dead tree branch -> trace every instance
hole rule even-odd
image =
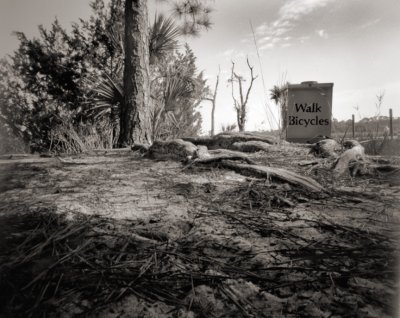
[[[211,136],[214,136],[215,132],[215,112],[216,104],[217,92],[219,84],[220,74],[220,68],[219,66],[219,71],[216,79],[216,83],[214,91],[212,97],[206,97],[205,100],[207,100],[211,102],[212,103],[211,118]]]
[[[250,70],[250,83],[248,89],[244,95],[243,83],[245,80],[242,75],[235,73],[235,64],[232,60],[231,76],[230,80],[232,91],[232,96],[234,103],[234,107],[237,113],[237,120],[239,131],[245,131],[245,125],[247,117],[247,106],[249,98],[253,85],[254,81],[256,80],[258,76],[254,76],[254,72],[253,71],[254,67],[250,63],[247,57],[247,64]],[[239,94],[239,99],[235,97],[234,83],[236,82],[238,84]]]

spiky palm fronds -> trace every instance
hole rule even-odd
[[[95,112],[94,117],[95,119],[103,116],[109,113],[113,117],[117,116],[119,112],[119,106],[123,103],[124,99],[123,87],[119,81],[112,78],[105,73],[100,83],[94,89],[94,99],[93,97],[94,106],[89,109],[90,112]]]
[[[106,30],[106,34],[109,40],[109,45],[110,43],[111,48],[114,52],[118,52],[119,51],[121,56],[124,56],[124,43],[122,31],[117,27],[113,25]]]
[[[168,111],[174,111],[175,109],[174,105],[182,98],[186,98],[190,97],[194,90],[196,85],[195,80],[188,74],[177,72],[171,69],[163,82],[165,83],[163,96],[164,100],[165,108]]]
[[[167,18],[161,14],[156,16],[153,25],[150,30],[150,41],[149,45],[150,57],[150,63],[153,64],[161,59],[168,53],[175,50],[178,46],[177,38],[181,35],[180,29],[176,26],[174,22],[171,18]]]
[[[280,85],[274,85],[274,86],[270,91],[270,99],[274,101],[276,105],[280,108],[281,116],[282,127],[284,130],[287,124],[287,94],[287,88],[289,83],[287,81],[287,83]]]
[[[88,109],[95,119],[109,114],[113,120],[118,116],[120,107],[124,100],[124,96],[122,80],[122,63],[116,65],[112,76],[104,74],[99,84],[97,78],[92,80],[92,86],[94,86],[93,95],[93,100],[94,106]],[[177,49],[177,38],[180,34],[179,30],[175,25],[172,19],[166,18],[162,15],[158,15],[155,19],[154,23],[150,30],[150,59],[153,63],[162,59],[168,53]],[[116,50],[123,50],[122,37],[115,28],[111,28],[108,33],[111,42],[114,46]],[[175,90],[171,88],[172,93]]]
[[[280,101],[282,93],[282,88],[276,85],[275,84],[271,90],[270,88],[270,99],[274,101],[276,105],[278,105]]]

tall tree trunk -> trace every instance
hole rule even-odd
[[[124,74],[123,82],[124,88],[124,102],[121,108],[120,121],[120,132],[118,145],[122,147],[130,145],[134,143],[150,143],[150,129],[150,103],[149,68],[149,40],[147,0],[125,0],[125,51]]]
[[[214,136],[215,132],[215,116],[216,100],[218,87],[219,83],[220,73],[220,68],[217,76],[215,88],[212,100],[212,104],[211,119],[211,136]]]
[[[238,124],[239,132],[243,132],[245,130],[244,127],[245,129],[245,124],[243,119],[239,116]]]

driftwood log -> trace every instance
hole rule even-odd
[[[251,132],[231,133],[233,132],[226,132],[218,134],[212,137],[203,137],[183,138],[183,140],[188,141],[196,145],[205,146],[209,149],[235,149],[232,144],[239,142],[258,141],[263,142],[269,144],[276,144],[277,142],[276,138],[261,133]]]

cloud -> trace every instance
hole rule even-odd
[[[382,20],[379,18],[372,20],[365,23],[359,26],[358,29],[365,29],[375,25],[379,23]]]
[[[322,29],[318,30],[316,30],[316,34],[317,33],[319,37],[326,39],[329,37],[328,32],[327,34],[326,30]]]
[[[246,55],[244,52],[233,49],[228,49],[224,51],[219,53],[217,56],[219,57],[223,57],[225,59],[232,59],[245,57]]]
[[[281,7],[279,14],[281,20],[290,21],[298,21],[303,17],[311,13],[317,9],[324,7],[330,2],[334,0],[291,0]]]
[[[260,46],[260,50],[264,50],[273,48],[277,46],[283,48],[291,46],[290,40],[293,38],[289,36],[280,37],[282,36],[267,36],[260,39],[259,42]]]
[[[270,23],[264,23],[258,26],[255,31],[258,37],[261,37],[260,43],[262,44],[262,48],[266,49],[274,47],[274,45],[267,45],[271,43],[275,44],[282,41],[284,39],[288,38],[288,34],[300,23],[303,18],[313,12],[326,6],[335,0],[289,0],[279,9],[278,18],[274,21]],[[318,35],[324,38],[328,36],[325,30],[318,30]]]
[[[263,45],[259,48],[262,52],[262,50],[270,49],[276,46],[275,45],[274,43],[267,43]]]
[[[233,55],[235,51],[234,49],[229,49],[227,50],[226,50],[219,54],[220,55],[224,57],[229,57]]]

